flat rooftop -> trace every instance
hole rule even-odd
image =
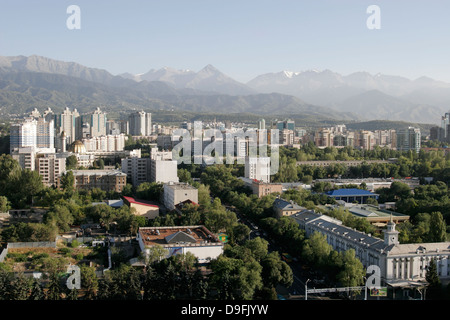
[[[190,189],[189,190],[197,189],[196,188],[192,186],[187,183],[179,183],[169,182],[164,185],[173,189],[175,189],[182,190],[182,189],[186,190]]]
[[[126,174],[121,171],[117,170],[69,170],[73,172],[74,176],[90,175],[111,176],[126,176]]]
[[[151,227],[139,228],[139,235],[143,242],[144,246],[151,246],[155,245],[168,246],[187,246],[210,245],[222,244],[222,242],[217,239],[215,235],[210,232],[206,227],[199,225],[195,226],[185,226],[163,227]]]

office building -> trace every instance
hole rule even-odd
[[[40,149],[54,149],[54,143],[55,139],[54,134],[54,124],[53,120],[47,121],[41,117],[37,118],[29,117],[24,119],[21,123],[12,124],[10,128],[10,154],[15,149],[25,147],[32,147],[36,148],[36,153]]]
[[[419,153],[421,146],[421,132],[419,128],[410,127],[398,130],[397,135],[397,150],[402,151],[409,151],[411,150],[417,153]]]
[[[76,108],[72,111],[66,107],[63,113],[60,114],[55,117],[56,121],[55,125],[58,135],[64,131],[66,135],[66,141],[68,145],[81,138],[81,118],[79,113]]]

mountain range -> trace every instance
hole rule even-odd
[[[73,62],[60,61],[40,56],[33,56],[0,57],[0,112],[7,113],[26,112],[36,107],[50,107],[56,111],[66,107],[88,110],[98,106],[105,110],[114,111],[138,109],[157,109],[193,111],[197,112],[248,113],[286,117],[293,114],[302,114],[320,119],[365,120],[382,119],[424,123],[438,123],[441,116],[450,104],[450,84],[425,77],[413,80],[402,77],[378,74],[372,75],[366,72],[358,72],[345,76],[329,70],[320,71],[312,70],[299,72],[285,71],[260,75],[246,83],[241,83],[226,75],[210,64],[197,72],[190,70],[179,70],[167,67],[156,69],[137,75],[126,73],[114,75],[104,69],[92,68]]]

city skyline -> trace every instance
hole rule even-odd
[[[90,67],[104,69],[116,75],[127,72],[137,74],[164,67],[198,71],[209,63],[240,82],[247,82],[260,74],[283,71],[330,70],[343,74],[365,71],[373,74],[382,73],[414,79],[425,76],[438,80],[450,82],[446,58],[450,52],[447,36],[450,23],[445,22],[449,4],[438,1],[423,1],[411,3],[404,1],[343,1],[338,3],[330,1],[301,1],[278,3],[271,1],[223,2],[191,1],[139,2],[135,1],[89,2],[80,0],[75,3],[62,1],[56,5],[48,0],[35,3],[19,1],[13,3],[4,1],[0,21],[0,54],[5,56],[26,55],[39,55],[65,61],[74,61]],[[81,15],[79,31],[67,29],[66,20],[71,16],[66,11],[71,4],[79,6]],[[371,4],[380,7],[381,29],[370,30],[366,23],[371,15],[366,11]]]

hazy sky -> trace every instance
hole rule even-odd
[[[450,0],[409,1],[399,0],[308,0],[273,0],[125,0],[51,0],[28,1],[18,0],[0,0],[0,55],[6,56],[35,54],[65,61],[74,61],[87,66],[105,69],[114,74],[126,72],[141,73],[166,66],[197,71],[209,63],[239,81],[246,82],[260,74],[285,70],[298,71],[313,69],[321,70],[328,69],[345,75],[358,71],[405,76],[412,79],[425,75],[439,80],[450,81]],[[68,5],[78,5],[81,10],[81,30],[69,30],[65,23],[69,16],[66,12]],[[378,5],[381,10],[381,30],[369,30],[365,24],[370,15],[366,12],[368,5]]]

